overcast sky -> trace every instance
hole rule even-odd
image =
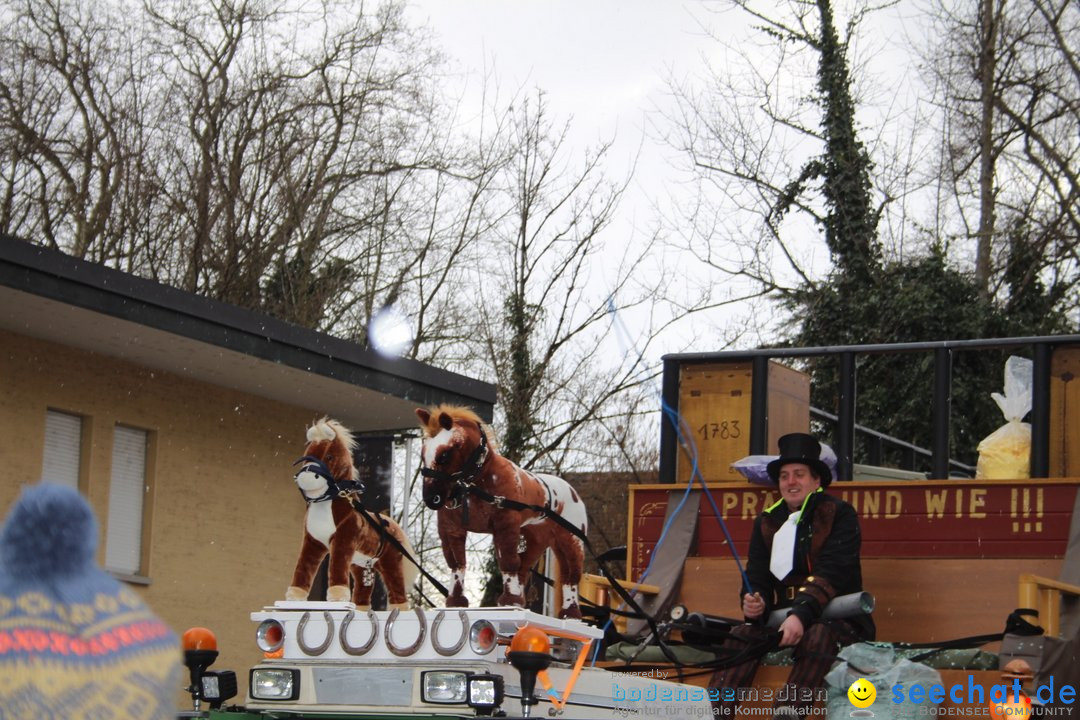
[[[641,112],[664,90],[665,68],[697,65],[699,52],[710,44],[701,32],[693,12],[701,13],[701,3],[660,0],[410,0],[416,19],[426,20],[439,36],[446,52],[464,71],[479,75],[486,66],[494,65],[505,88],[538,86],[547,92],[556,112],[574,114],[575,124],[606,132],[613,130],[617,121],[632,124],[632,130],[640,130]]]
[[[664,157],[670,151],[644,135],[657,108],[667,105],[667,80],[671,72],[679,75],[702,70],[702,53],[717,50],[715,42],[706,37],[698,19],[704,15],[700,0],[409,0],[415,20],[427,23],[436,33],[453,66],[469,81],[470,90],[477,92],[485,72],[496,77],[502,95],[508,97],[519,89],[543,89],[554,118],[571,120],[572,140],[578,145],[616,138],[617,150],[613,159],[628,164],[640,154],[637,185],[663,186],[668,170]],[[478,95],[466,95],[466,102],[478,102]]]
[[[500,97],[506,99],[519,90],[543,89],[555,124],[571,120],[571,141],[576,148],[614,138],[617,142],[606,170],[615,179],[637,162],[633,183],[620,207],[617,221],[605,234],[608,242],[629,243],[648,236],[657,219],[652,205],[673,183],[672,151],[649,135],[648,122],[667,101],[669,73],[681,74],[702,69],[701,54],[715,48],[715,42],[706,37],[697,19],[703,11],[699,0],[409,0],[412,21],[431,26],[452,67],[468,82],[462,115],[466,118],[479,103],[479,90],[485,73],[498,83]]]
[[[729,49],[705,32],[704,25],[739,52],[763,37],[753,32],[745,14],[708,0],[408,0],[412,22],[429,25],[458,75],[469,84],[463,96],[463,117],[478,111],[480,85],[485,72],[497,80],[501,97],[508,98],[520,89],[543,89],[554,119],[572,119],[572,140],[577,146],[614,136],[617,142],[609,172],[616,176],[637,159],[634,182],[620,209],[619,220],[606,235],[627,243],[647,236],[657,220],[653,202],[667,202],[669,193],[679,197],[686,177],[671,167],[676,155],[657,138],[658,111],[670,107],[668,78],[702,77],[707,62],[726,68]],[[861,98],[882,103],[883,112],[893,112],[910,74],[907,32],[902,18],[915,11],[909,4],[873,14],[865,23],[853,53],[861,71],[855,81],[874,90],[876,98]],[[879,110],[866,103],[860,109],[862,123],[876,128],[873,113]],[[827,255],[822,247],[813,257],[827,264]],[[724,317],[711,319],[714,326],[723,325]],[[748,344],[755,345],[763,339],[747,337]]]

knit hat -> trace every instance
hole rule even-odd
[[[59,484],[43,483],[25,488],[0,529],[0,720],[60,719],[161,720],[176,718],[176,699],[181,688],[178,637],[132,591],[95,565],[98,526],[89,504],[75,491]]]

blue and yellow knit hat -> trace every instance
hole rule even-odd
[[[180,651],[177,636],[129,589],[95,565],[98,526],[90,506],[76,491],[61,485],[43,483],[26,488],[12,508],[0,534],[0,720],[58,719],[163,720],[176,717],[175,703],[180,683]]]

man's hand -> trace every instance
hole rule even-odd
[[[802,638],[804,634],[804,627],[802,622],[796,615],[790,614],[783,622],[778,629],[781,634],[780,647],[791,646],[796,645]]]
[[[742,600],[742,609],[745,617],[752,620],[757,620],[763,615],[765,607],[765,603],[760,593],[756,592],[752,595],[748,594],[744,594]]]

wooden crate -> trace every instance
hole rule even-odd
[[[679,411],[697,448],[699,469],[707,482],[743,479],[732,467],[731,463],[750,454],[750,438],[752,379],[752,367],[750,362],[685,365],[680,369],[679,390]],[[776,453],[777,438],[791,432],[808,432],[810,383],[806,374],[773,361],[768,366],[767,391],[767,453]],[[683,484],[689,481],[693,464],[686,451],[680,447],[677,460],[676,481]]]
[[[1051,477],[1080,477],[1080,345],[1055,348],[1051,361],[1050,400],[1050,447],[1049,470]]]

